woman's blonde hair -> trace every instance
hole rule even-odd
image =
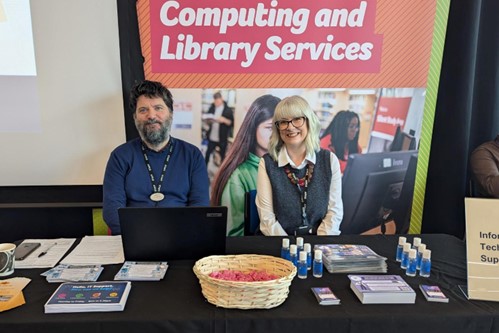
[[[283,145],[283,142],[281,138],[279,129],[275,126],[275,122],[285,118],[290,119],[298,117],[306,117],[306,125],[308,128],[308,133],[305,139],[306,150],[307,154],[319,151],[320,147],[320,141],[319,136],[321,128],[320,121],[308,103],[304,98],[295,95],[285,98],[277,104],[273,118],[274,124],[268,147],[268,151],[271,157],[277,162],[279,152]]]

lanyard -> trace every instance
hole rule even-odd
[[[149,161],[144,144],[141,145],[142,152],[144,159],[150,178],[153,190],[153,192],[150,196],[151,200],[156,202],[160,201],[164,199],[164,195],[161,193],[161,189],[164,178],[174,147],[173,138],[170,137],[170,141],[167,146],[168,152],[166,156],[160,176],[157,182],[154,176],[152,168]]]
[[[303,186],[304,187],[300,186],[300,181],[293,172],[289,168],[285,168],[286,174],[287,172],[289,178],[293,185],[297,185],[296,186],[300,194],[300,198],[302,217],[302,225],[307,226],[309,225],[306,211],[307,205],[308,184],[311,178],[313,167],[310,162],[308,163],[306,173],[304,179]]]

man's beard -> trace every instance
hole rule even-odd
[[[142,139],[147,143],[154,147],[156,147],[163,143],[168,139],[171,125],[171,118],[168,118],[162,123],[156,120],[149,120],[145,122],[140,122],[135,119],[135,124],[137,128]],[[153,129],[146,125],[150,125],[152,124],[159,124],[161,128],[157,129]]]

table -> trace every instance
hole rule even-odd
[[[394,258],[398,237],[389,235],[363,236],[305,237],[305,241],[314,244],[323,243],[366,244],[379,254],[387,257],[388,273],[401,275],[417,291],[416,304],[404,305],[362,305],[350,289],[346,274],[331,274],[325,271],[323,278],[317,279],[310,276],[305,280],[293,279],[288,299],[279,307],[267,310],[245,310],[217,308],[204,300],[198,281],[192,271],[193,261],[172,261],[164,280],[157,282],[134,282],[124,312],[103,313],[44,314],[43,305],[59,284],[49,284],[39,275],[45,269],[16,270],[15,276],[27,276],[33,280],[25,289],[26,304],[19,308],[0,314],[0,332],[75,332],[142,332],[285,332],[289,333],[342,332],[499,332],[499,302],[468,301],[457,286],[466,284],[466,248],[464,242],[450,235],[421,235],[422,240],[432,252],[433,267],[431,278],[406,277]],[[279,255],[281,237],[253,237],[227,238],[227,252],[232,254],[249,253]],[[439,285],[450,300],[448,304],[427,302],[417,288],[420,283]],[[310,290],[314,286],[329,286],[341,300],[341,305],[323,306],[318,304]],[[111,280],[121,265],[112,265],[105,268],[99,280]]]

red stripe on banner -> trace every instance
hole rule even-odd
[[[161,81],[173,88],[201,88],[214,86],[221,87],[245,88],[286,87],[314,88],[319,87],[412,87],[425,86],[426,82],[433,27],[433,18],[436,4],[435,0],[425,0],[406,2],[395,2],[388,0],[368,1],[369,5],[376,4],[376,16],[374,28],[374,33],[383,35],[383,48],[379,73],[275,73],[269,74],[243,73],[226,73],[222,75],[206,73],[152,73],[151,50],[151,39],[150,4],[153,0],[139,0],[137,4],[142,50],[145,58],[144,67],[146,78]]]

